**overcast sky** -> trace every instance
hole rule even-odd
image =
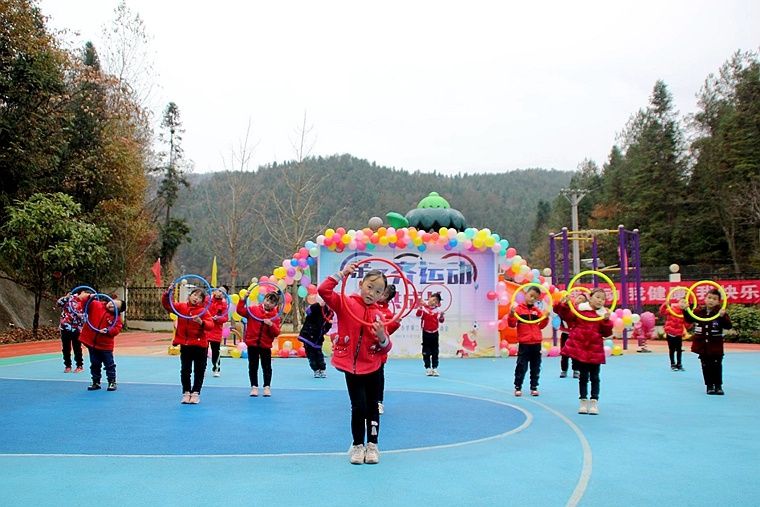
[[[573,170],[587,156],[601,164],[630,115],[645,105],[657,78],[666,81],[682,114],[695,111],[695,96],[708,74],[715,71],[736,49],[755,50],[760,46],[760,2],[749,0],[701,1],[476,1],[360,1],[128,0],[126,5],[141,15],[151,36],[157,74],[154,101],[157,115],[169,100],[178,104],[186,131],[183,146],[197,173],[222,169],[222,158],[244,135],[250,118],[256,147],[254,165],[292,159],[295,155],[292,145],[305,112],[312,131],[313,156],[343,153],[411,171],[494,172],[533,167]],[[117,0],[42,0],[39,4],[55,29],[65,28],[78,32],[76,40],[100,42],[102,28],[112,20]]]

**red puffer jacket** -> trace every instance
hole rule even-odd
[[[201,320],[200,324],[191,319],[178,316],[177,321],[177,326],[172,344],[175,345],[196,346],[204,348],[208,348],[208,340],[206,334],[206,329],[210,329],[214,324],[208,311],[205,311],[205,304],[192,305],[187,302],[178,302],[173,304],[177,312],[187,316],[199,316]],[[169,303],[169,293],[167,290],[162,297],[162,304],[167,311],[174,313]]]
[[[444,323],[445,318],[443,313],[439,312],[437,308],[432,308],[423,303],[416,311],[415,314],[417,317],[421,317],[421,326],[423,331],[431,333],[438,331],[439,327],[439,323]]]
[[[547,326],[549,318],[545,318],[540,321],[537,320],[542,317],[542,311],[535,305],[528,306],[527,304],[521,303],[516,307],[515,312],[510,312],[507,323],[509,327],[517,328],[518,343],[535,344],[542,342],[542,334],[541,330]],[[530,321],[538,321],[530,324],[518,320],[513,313],[517,313],[523,320]]]
[[[591,322],[578,318],[570,309],[567,303],[560,303],[553,308],[561,319],[567,323],[570,329],[568,339],[561,352],[562,354],[582,362],[592,364],[604,364],[606,360],[604,349],[603,340],[612,334],[612,322],[608,319]],[[598,317],[597,313],[586,303],[582,303],[576,310],[585,317],[594,318]]]
[[[671,304],[671,309],[679,316],[677,317],[670,313],[667,308],[667,303],[663,303],[659,310],[659,315],[665,317],[664,331],[667,335],[679,337],[683,336],[685,332],[686,324],[683,317],[683,311],[675,304]]]
[[[226,298],[217,299],[212,297],[212,301],[207,313],[211,316],[214,325],[206,329],[205,329],[207,340],[215,342],[221,342],[223,325],[228,321],[228,306]]]
[[[252,307],[247,307],[244,298],[241,298],[237,306],[236,312],[247,319],[244,341],[248,347],[272,348],[274,339],[280,334],[281,324],[276,307],[269,311],[265,310],[262,303]],[[267,319],[272,321],[271,327],[261,321]]]
[[[85,345],[100,350],[114,351],[114,338],[120,333],[123,324],[119,317],[114,325],[114,314],[110,312],[106,309],[106,303],[98,300],[93,300],[87,307],[86,321],[82,328],[79,338],[80,342]],[[96,332],[93,328],[102,329],[108,329],[113,324],[112,328],[105,333]]]
[[[359,323],[349,313],[349,309],[358,318],[366,322],[374,322],[379,316],[382,320],[384,316],[382,311],[376,304],[366,305],[359,294],[354,294],[346,298],[345,304],[340,294],[335,291],[338,281],[337,277],[329,276],[318,286],[318,292],[328,306],[334,310],[338,320],[338,328],[333,340],[333,354],[331,362],[338,370],[355,374],[367,374],[375,372],[381,367],[383,359],[391,349],[392,345],[390,337],[382,348],[372,327]]]

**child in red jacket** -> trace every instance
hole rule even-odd
[[[212,291],[212,300],[208,311],[213,322],[213,326],[206,329],[207,337],[212,355],[212,373],[214,377],[220,377],[220,351],[222,336],[223,326],[229,319],[228,314],[227,289],[226,285]]]
[[[59,328],[62,344],[62,349],[64,364],[64,373],[70,373],[72,369],[71,352],[73,348],[75,364],[74,373],[78,373],[83,371],[83,362],[82,347],[79,338],[83,324],[83,306],[81,301],[78,296],[83,292],[81,291],[75,294],[70,293],[62,297],[57,300],[57,306],[62,308],[59,324]]]
[[[426,303],[421,303],[419,307],[416,311],[416,316],[421,317],[422,339],[422,354],[427,376],[439,376],[438,368],[439,362],[439,324],[445,321],[444,313],[437,310],[441,305],[441,296],[440,292],[435,292],[430,294]]]
[[[263,372],[263,397],[271,397],[271,381],[272,377],[271,356],[271,351],[274,339],[280,334],[281,324],[278,316],[279,292],[270,292],[266,294],[262,303],[251,307],[246,306],[247,291],[243,291],[237,306],[237,313],[247,319],[244,340],[248,348],[248,370],[251,389],[249,396],[254,397],[258,396],[259,391],[258,384],[258,367],[260,361]]]
[[[612,334],[612,325],[609,319],[610,311],[604,307],[606,296],[604,290],[600,288],[593,288],[588,296],[588,301],[578,304],[576,310],[581,316],[596,319],[602,316],[601,320],[588,321],[580,318],[571,311],[567,303],[567,296],[555,307],[555,312],[570,326],[570,336],[561,352],[574,360],[579,372],[579,391],[580,405],[578,413],[595,415],[599,414],[598,403],[600,384],[600,366],[606,362],[603,340]],[[591,400],[588,399],[588,384],[590,380],[591,386]]]
[[[351,403],[351,426],[353,443],[349,451],[350,463],[355,464],[378,464],[380,455],[378,445],[379,426],[378,395],[382,361],[392,347],[388,331],[382,323],[383,313],[376,303],[381,299],[387,286],[387,279],[380,270],[371,270],[366,273],[359,285],[360,292],[346,297],[345,301],[335,289],[340,281],[352,275],[357,269],[357,264],[350,264],[337,274],[328,277],[318,286],[318,293],[335,312],[338,322],[338,331],[333,339],[333,355],[331,362],[334,367],[345,374],[347,388]],[[359,323],[356,318],[373,325]],[[367,444],[365,449],[365,424]]]
[[[172,283],[162,297],[162,304],[167,311],[178,314],[177,327],[172,345],[180,345],[181,372],[180,372],[183,395],[181,400],[181,404],[198,404],[204,378],[207,361],[208,340],[206,331],[212,328],[214,323],[205,305],[206,295],[205,291],[199,288],[193,289],[188,296],[187,302],[180,302],[174,303],[175,313],[169,302],[170,292],[175,288]],[[193,373],[193,381],[191,386],[191,373]],[[179,316],[180,313],[186,317]]]
[[[668,303],[663,303],[659,310],[659,314],[665,318],[664,329],[668,345],[671,371],[684,371],[682,364],[682,345],[686,327],[682,310],[677,303],[677,299],[671,302],[670,308],[675,315],[668,311]]]
[[[535,303],[540,299],[541,290],[534,286],[529,286],[525,292],[525,301],[513,308],[508,317],[508,327],[517,327],[518,353],[514,383],[515,388],[514,395],[518,397],[522,395],[522,386],[526,371],[530,364],[530,396],[539,396],[538,388],[541,362],[542,336],[542,331],[548,323],[548,318],[541,319],[542,313]],[[518,316],[525,321],[531,321],[531,323],[526,323],[519,320]]]
[[[84,324],[78,340],[88,348],[91,365],[90,369],[93,383],[86,389],[93,391],[101,389],[101,370],[105,368],[108,384],[107,391],[113,391],[117,390],[116,377],[116,366],[113,355],[115,338],[120,332],[122,328],[122,321],[116,314],[126,312],[126,303],[118,299],[114,299],[106,303],[97,299],[87,300],[94,295],[82,292],[78,297],[83,306],[87,311],[84,316]]]

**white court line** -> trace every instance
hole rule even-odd
[[[60,358],[56,356],[57,357],[53,357],[45,359],[41,359],[30,361],[14,363],[4,364],[0,364],[0,367],[4,367],[17,366],[31,364],[35,363],[51,361],[60,359]],[[8,358],[3,358],[6,359]]]
[[[572,493],[566,504],[569,507],[576,507],[585,493],[592,473],[592,466],[593,458],[590,444],[580,428],[572,421],[563,414],[552,408],[542,403],[532,399],[526,398],[524,399],[541,407],[557,417],[567,425],[576,435],[580,442],[583,452],[583,461],[580,476]],[[439,377],[439,379],[455,383],[467,385],[486,389],[507,395],[513,394],[510,391],[492,386],[454,379],[447,377]],[[415,376],[416,375],[400,372],[396,374],[402,375]]]
[[[346,452],[313,452],[311,453],[270,453],[246,454],[88,454],[0,453],[0,458],[5,457],[93,457],[116,458],[253,458],[327,456],[344,456]],[[520,426],[498,434],[473,440],[423,447],[384,450],[382,454],[397,454],[459,447],[476,444],[506,437],[520,432],[529,427],[533,420],[533,415],[521,407],[501,401],[449,392],[413,390],[391,390],[398,392],[444,395],[475,400],[508,407],[518,410],[525,415],[525,420]],[[78,382],[87,382],[70,379],[36,379],[0,377],[0,380],[45,381]],[[279,390],[290,390],[295,391],[312,390],[341,392],[345,389],[319,388],[282,388]],[[176,383],[123,382],[124,384],[139,385],[145,385],[176,386]],[[219,388],[231,386],[208,386]],[[245,386],[239,389],[247,389]]]

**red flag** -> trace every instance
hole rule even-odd
[[[161,267],[160,258],[158,258],[156,262],[152,265],[151,271],[154,275],[155,279],[155,283],[156,287],[160,287],[162,286],[161,275]]]

